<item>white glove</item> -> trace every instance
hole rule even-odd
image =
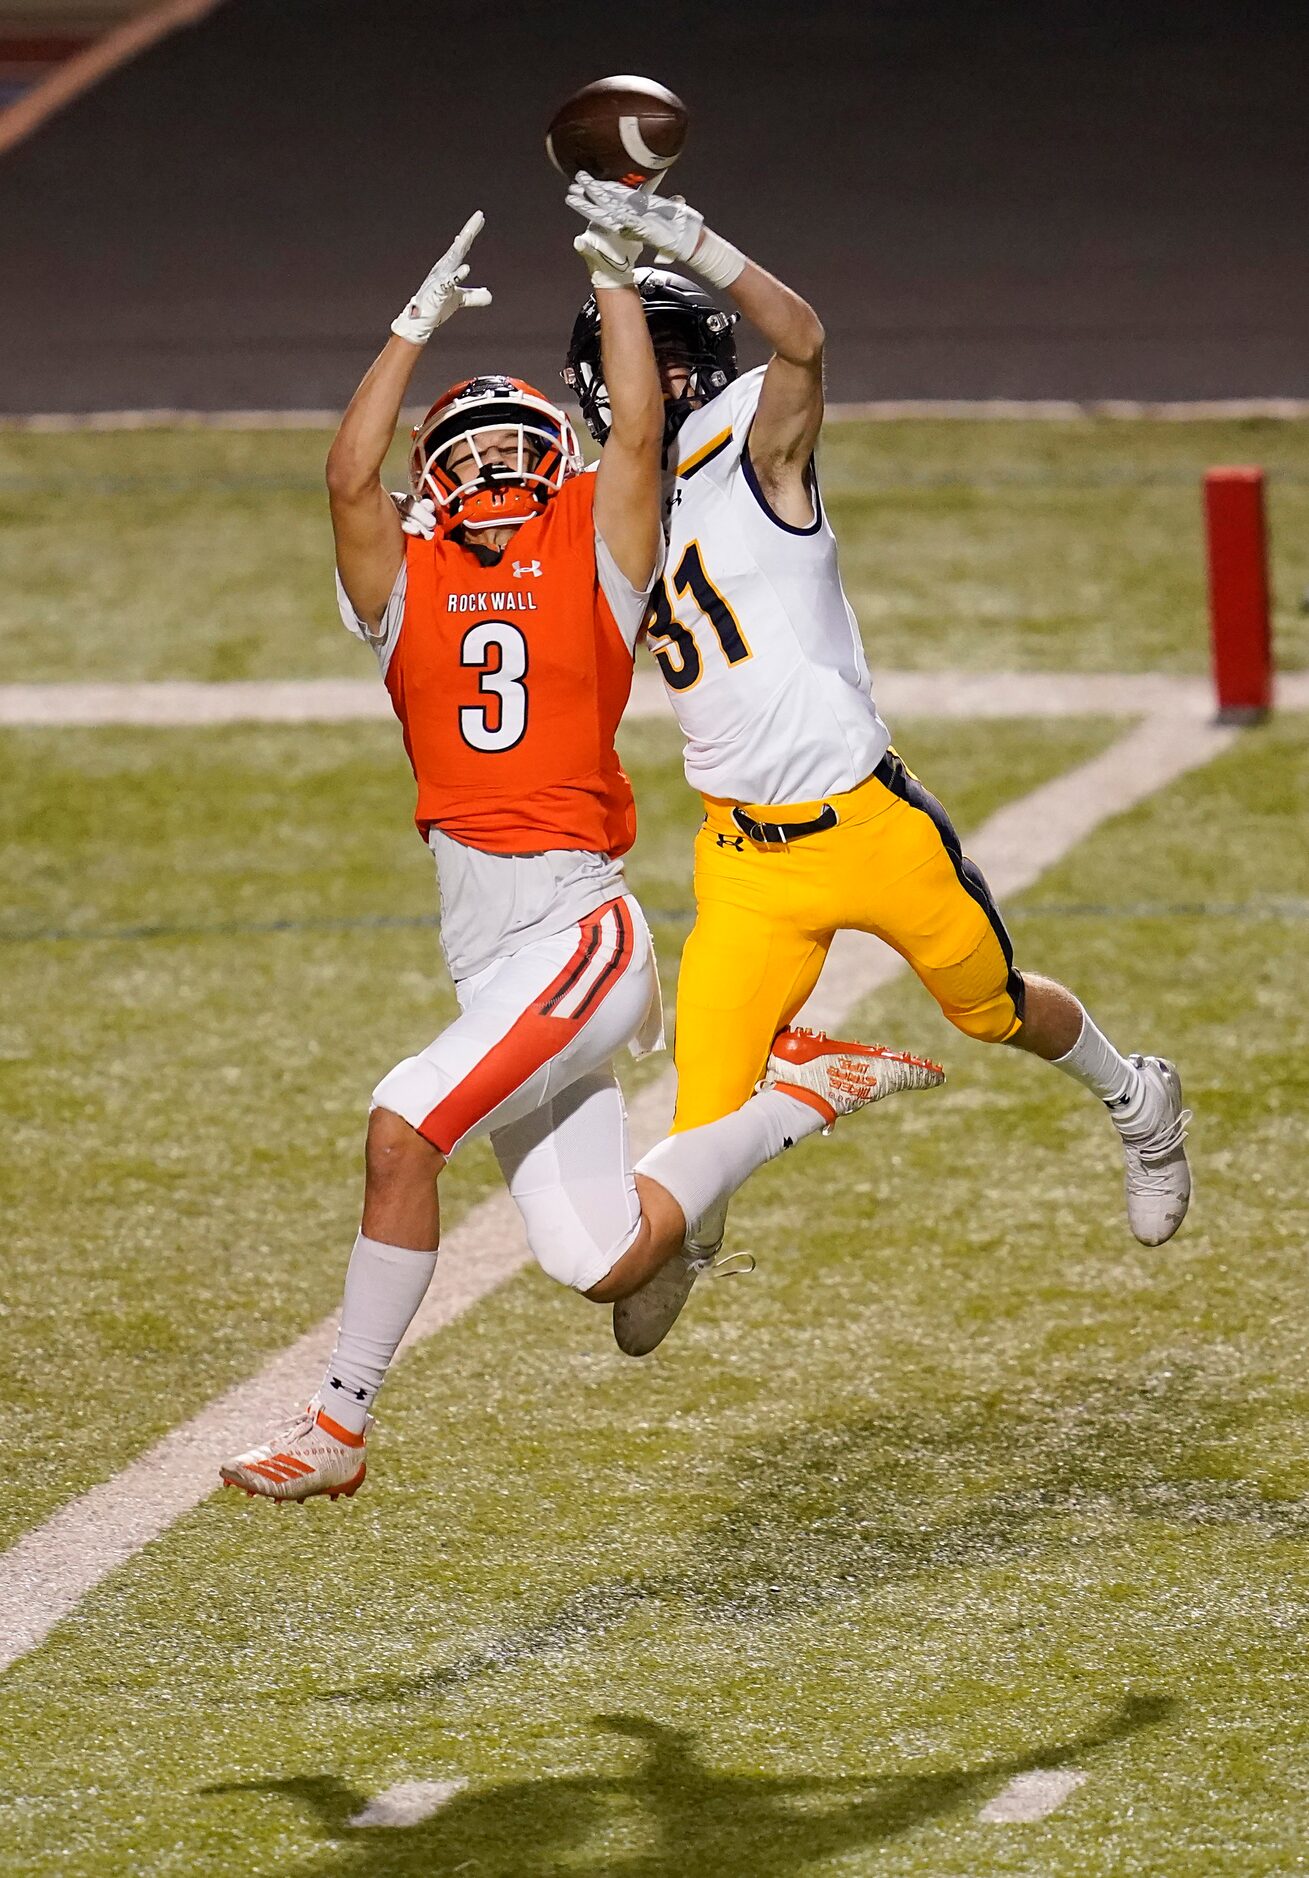
[[[703,216],[679,198],[663,198],[644,189],[633,189],[623,184],[597,180],[580,170],[569,187],[566,203],[592,225],[653,247],[661,257],[678,260],[719,288],[728,288],[744,269],[746,256],[705,226]]]
[[[435,502],[429,497],[418,498],[404,492],[391,492],[391,497],[401,518],[402,533],[425,540],[431,540],[436,532]]]
[[[633,270],[643,245],[641,237],[626,238],[599,225],[590,225],[584,233],[575,238],[574,247],[589,269],[592,285],[596,291],[634,286]]]
[[[425,345],[437,328],[464,307],[482,307],[491,304],[492,294],[485,288],[464,288],[461,284],[470,271],[465,258],[474,240],[484,225],[484,217],[480,209],[470,217],[456,239],[434,266],[403,312],[392,323],[391,332],[417,345]]]

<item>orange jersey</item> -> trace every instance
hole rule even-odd
[[[407,584],[402,626],[385,677],[419,788],[415,820],[424,839],[432,825],[466,846],[502,855],[568,848],[620,856],[635,838],[635,805],[613,742],[631,687],[633,657],[599,583],[593,515],[594,476],[583,473],[567,481],[541,514],[520,525],[497,565],[488,568],[467,547],[447,537],[406,542]]]

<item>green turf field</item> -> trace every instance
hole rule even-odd
[[[1070,981],[1122,1043],[1176,1054],[1195,1110],[1196,1207],[1180,1237],[1148,1252],[1125,1229],[1115,1138],[1089,1098],[1038,1064],[959,1039],[903,978],[856,1013],[859,1028],[941,1054],[948,1087],[879,1108],[764,1171],[737,1201],[734,1234],[760,1258],[755,1276],[701,1287],[664,1350],[638,1365],[613,1352],[605,1314],[528,1270],[413,1353],[388,1385],[367,1487],[355,1501],[282,1512],[216,1494],[93,1592],[47,1642],[0,1678],[0,1872],[394,1878],[783,1878],[844,1873],[902,1878],[1270,1878],[1306,1868],[1309,1833],[1309,1452],[1303,1354],[1309,1020],[1298,994],[1309,924],[1305,721],[1286,717],[1097,833],[1009,907],[1020,962]],[[0,1318],[10,1400],[0,1548],[134,1456],[332,1308],[355,1220],[362,1117],[370,1084],[453,1008],[437,962],[431,882],[396,733],[381,724],[293,729],[21,731],[0,740],[0,1107],[8,1255]],[[369,668],[317,609],[300,620],[270,519],[211,463],[197,508],[241,499],[248,610],[175,619],[140,573],[146,536],[161,570],[175,493],[138,540],[102,532],[95,581],[135,609],[108,632],[75,631],[111,676],[223,676]],[[898,745],[966,827],[1109,744],[1117,723],[897,724]],[[696,819],[667,725],[646,723],[623,742],[644,816],[631,877],[652,915],[669,989],[689,915],[688,847]],[[125,445],[120,474],[181,474],[193,446],[272,453],[285,477],[304,438],[3,439],[3,448]],[[957,471],[1010,469],[1015,503],[1035,503],[1050,426],[958,427]],[[1044,1823],[986,1824],[976,1815],[1018,1773],[1065,1768],[1086,1780]],[[402,1781],[466,1782],[437,1816],[406,1830],[351,1827],[367,1800]],[[976,570],[1001,512],[948,524],[944,487],[924,484],[922,526]],[[1049,609],[1023,663],[1096,664],[1072,624],[1049,651],[1061,594],[1024,572]],[[1087,440],[1132,438],[1162,476],[1193,428],[1085,426]],[[475,1147],[451,1170],[445,1216],[456,1221],[494,1182],[490,1155]],[[267,491],[268,507],[303,502],[302,570],[320,582],[322,523],[307,467],[303,492]],[[945,475],[945,426],[896,427],[922,475]],[[1184,670],[1198,662],[1174,617],[1149,665]],[[1163,530],[1160,580],[1182,582],[1183,543]],[[1133,664],[1122,610],[1101,663]],[[854,476],[843,437],[830,451],[829,488]],[[11,658],[4,678],[73,675],[63,670]],[[1049,537],[1082,554],[1076,508]],[[903,612],[895,663],[915,661]]]
[[[1300,606],[1309,584],[1309,436],[1304,425],[1270,422],[1152,424],[1119,421],[1040,423],[949,421],[833,425],[820,459],[826,498],[842,543],[844,573],[875,667],[1202,671],[1207,658],[1198,479],[1210,463],[1255,461],[1268,467],[1279,658],[1288,669],[1309,665],[1309,617]],[[0,681],[183,677],[209,680],[358,673],[361,656],[337,625],[327,564],[330,540],[321,485],[327,433],[194,431],[42,436],[0,431],[0,524],[9,553],[0,606]],[[394,485],[404,482],[403,455],[392,462]]]

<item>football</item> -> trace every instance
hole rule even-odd
[[[687,109],[671,90],[649,79],[622,74],[595,81],[575,93],[555,113],[546,137],[546,151],[555,167],[569,179],[581,169],[600,179],[636,186],[662,174],[681,154],[688,124]]]

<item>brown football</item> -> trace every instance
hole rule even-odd
[[[546,150],[554,166],[570,179],[579,169],[605,181],[620,181],[634,186],[661,175],[682,152],[688,121],[688,111],[674,93],[658,83],[638,76],[618,75],[589,83],[565,102],[555,114],[546,137]]]

